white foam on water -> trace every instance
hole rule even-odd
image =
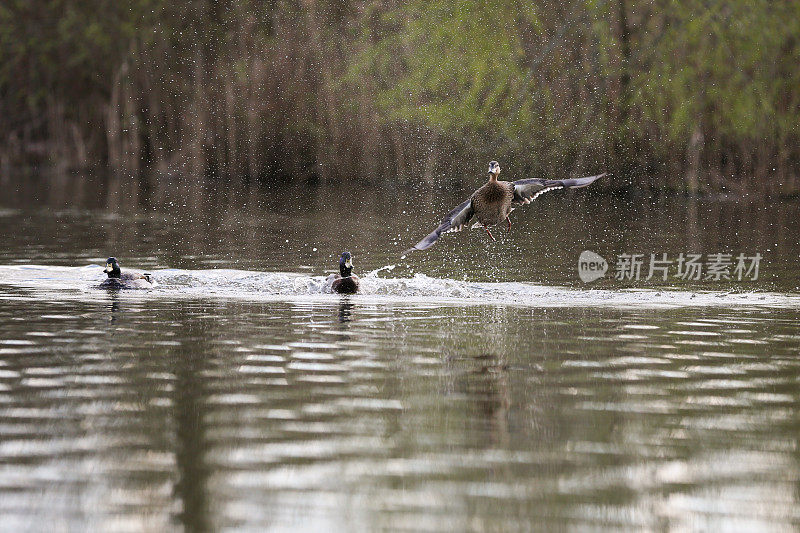
[[[148,298],[223,298],[254,301],[326,300],[335,302],[344,297],[373,302],[394,302],[460,305],[482,304],[533,307],[601,307],[624,308],[723,307],[756,307],[800,309],[800,295],[769,292],[746,292],[700,291],[640,289],[585,289],[538,285],[524,282],[471,282],[434,278],[420,273],[408,278],[379,278],[377,272],[393,270],[394,264],[370,272],[361,278],[361,292],[353,297],[327,293],[326,277],[299,273],[246,271],[230,269],[191,270],[167,269],[150,271],[156,283],[155,288],[122,291],[126,296]],[[18,298],[93,299],[108,293],[97,286],[105,277],[101,266],[69,267],[30,265],[0,265],[0,299]],[[29,294],[9,293],[3,286],[30,290]]]

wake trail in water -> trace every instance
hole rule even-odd
[[[350,297],[381,302],[410,302],[440,304],[482,304],[536,307],[600,307],[629,308],[720,307],[747,307],[800,308],[800,295],[763,292],[733,293],[729,292],[641,289],[586,289],[546,286],[523,282],[469,282],[430,277],[419,273],[407,278],[379,278],[378,273],[392,271],[397,265],[386,265],[362,275],[360,295]],[[131,297],[162,298],[225,298],[254,301],[267,301],[301,299],[326,299],[337,301],[345,296],[331,294],[325,276],[283,272],[261,272],[226,269],[192,270],[163,269],[150,271],[157,285],[151,289],[122,291]],[[32,297],[57,299],[64,298],[96,297],[106,293],[97,286],[106,277],[100,266],[68,267],[29,265],[0,265],[0,298],[23,297],[18,294],[11,294],[2,287],[14,287],[32,291]]]

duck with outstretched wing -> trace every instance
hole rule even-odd
[[[430,248],[443,233],[461,231],[473,217],[478,220],[471,227],[483,227],[491,239],[495,240],[489,228],[505,221],[508,225],[508,232],[512,228],[509,215],[515,206],[528,204],[546,192],[561,189],[586,187],[608,173],[587,177],[561,180],[527,179],[510,182],[497,180],[501,168],[496,160],[489,163],[489,181],[473,193],[471,197],[447,214],[437,228],[405,253]]]

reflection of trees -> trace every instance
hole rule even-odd
[[[209,388],[205,374],[213,354],[209,349],[212,341],[220,336],[221,327],[207,321],[198,320],[192,311],[161,309],[156,314],[159,324],[181,324],[174,331],[181,344],[164,347],[150,346],[150,350],[129,352],[130,348],[112,348],[111,352],[120,366],[128,368],[125,375],[130,382],[129,394],[139,400],[144,416],[142,428],[132,428],[137,439],[144,435],[153,449],[166,451],[175,457],[176,476],[173,497],[179,502],[180,510],[177,517],[185,531],[211,531],[208,478],[207,401]],[[133,317],[142,317],[141,301],[125,299],[117,293],[109,293],[110,302],[107,306],[113,325],[114,346],[141,342],[141,336],[158,336],[166,331],[164,326],[150,327],[139,321],[136,331],[130,329]],[[152,374],[172,376],[170,380],[172,386],[168,393],[169,407],[156,401],[165,393],[163,377],[152,378]],[[162,481],[155,478],[154,483],[158,486]],[[126,420],[127,424],[135,424],[134,420]],[[149,486],[146,490],[158,491]]]
[[[455,378],[455,390],[467,396],[472,406],[470,415],[467,419],[467,426],[487,435],[488,440],[492,446],[501,447],[507,447],[509,443],[509,409],[511,405],[511,393],[509,388],[508,371],[508,365],[505,356],[493,354],[481,354],[469,358],[469,368]]]
[[[205,418],[207,414],[206,401],[207,394],[203,371],[208,365],[207,338],[198,323],[189,321],[190,326],[186,332],[189,339],[169,355],[175,366],[175,386],[173,399],[176,437],[176,460],[178,471],[178,478],[175,488],[176,496],[182,502],[180,520],[186,530],[202,532],[211,530],[209,519],[208,485],[209,469],[206,463],[207,446]]]

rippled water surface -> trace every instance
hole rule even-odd
[[[302,530],[306,531],[590,529],[749,531],[795,530],[800,524],[800,313],[797,203],[617,199],[592,194],[555,196],[516,214],[514,231],[492,246],[477,233],[448,236],[428,252],[401,259],[400,253],[464,195],[410,191],[383,192],[345,188],[282,189],[169,182],[139,183],[37,175],[2,183],[0,221],[0,531]],[[577,255],[588,248],[610,257],[620,253],[762,253],[762,276],[755,282],[623,283],[608,278],[587,286],[577,279]],[[152,272],[155,289],[109,292],[98,289],[104,257],[114,254],[127,269]],[[343,249],[353,250],[364,293],[351,298],[324,293],[324,280]]]

